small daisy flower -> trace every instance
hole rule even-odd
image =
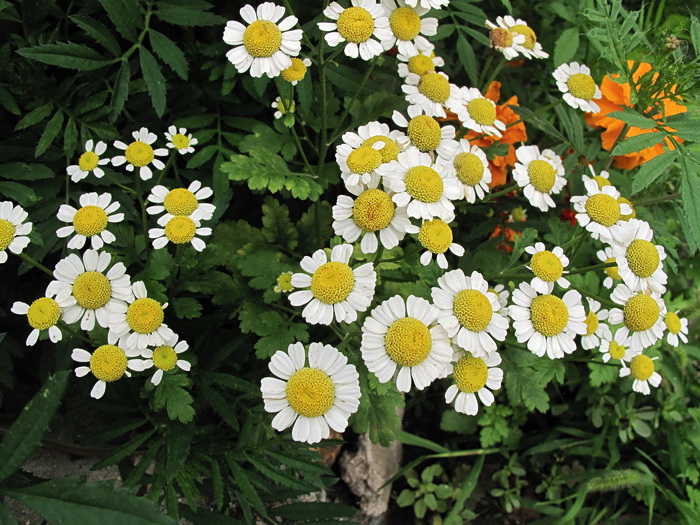
[[[527,24],[523,19],[515,19],[509,15],[497,18],[498,27],[507,29],[512,33],[513,41],[510,45],[513,49],[527,58],[537,58],[541,59],[549,57],[548,53],[544,52],[541,45],[537,40],[536,34]],[[504,38],[503,34],[499,32],[499,36],[498,43],[503,44],[508,43],[508,40]],[[520,36],[524,36],[524,42],[521,43]],[[486,26],[489,27],[489,21]],[[494,44],[492,39],[492,45]]]
[[[627,346],[635,352],[640,353],[646,348],[650,347],[663,337],[663,332],[666,327],[664,320],[666,312],[666,307],[658,294],[654,293],[648,294],[634,291],[624,284],[618,284],[612,293],[610,298],[623,308],[612,308],[609,313],[609,322],[613,325],[624,323],[616,332],[614,337],[615,341],[622,345]]]
[[[468,129],[473,131],[491,136],[501,137],[501,131],[506,129],[505,123],[497,119],[497,112],[495,103],[491,100],[483,96],[477,88],[472,88],[462,87],[460,91],[462,99],[461,103],[458,108],[454,108],[461,123]]]
[[[524,187],[524,193],[532,205],[542,211],[546,211],[556,206],[550,195],[559,193],[566,183],[564,176],[564,167],[560,157],[551,150],[545,149],[541,153],[536,145],[518,147],[515,152],[518,160],[515,164],[512,174],[514,179],[520,187]]]
[[[301,290],[290,294],[289,299],[293,306],[307,305],[302,313],[307,323],[328,325],[333,321],[352,323],[357,319],[357,312],[365,312],[373,299],[377,276],[372,263],[366,263],[353,269],[349,264],[353,249],[348,243],[334,246],[331,252],[331,258],[329,262],[325,251],[321,249],[302,259],[300,264],[305,273],[295,273],[292,277],[292,285],[296,288],[310,288],[306,290]]]
[[[518,49],[522,47],[526,40],[525,35],[514,32],[510,30],[510,26],[505,22],[504,18],[499,16],[496,20],[497,25],[487,20],[485,24],[488,29],[490,29],[489,38],[491,47],[502,53],[507,60],[512,60],[518,56]]]
[[[149,346],[156,346],[165,345],[174,335],[173,331],[164,323],[164,309],[168,306],[148,297],[146,287],[142,281],[136,281],[132,286],[133,300],[129,301],[128,305],[124,303],[117,305],[109,316],[109,334],[125,342],[125,348],[136,348],[140,351]]]
[[[297,56],[301,49],[302,29],[292,29],[297,23],[297,17],[289,16],[280,21],[285,13],[285,8],[270,2],[265,2],[257,6],[257,11],[249,4],[240,9],[240,15],[248,25],[243,24],[237,21],[228,21],[223,36],[224,42],[234,47],[226,53],[227,58],[236,68],[239,73],[244,73],[250,70],[251,77],[262,77],[264,73],[270,78],[278,76],[282,70],[289,68],[292,64],[291,57]]]
[[[138,350],[126,350],[110,343],[97,348],[91,353],[83,349],[75,348],[72,352],[71,358],[78,363],[88,363],[88,366],[78,366],[75,370],[76,377],[82,377],[91,372],[97,380],[90,393],[92,398],[99,399],[103,396],[106,390],[106,384],[113,382],[125,376],[130,377],[131,375],[128,369],[136,371],[143,371],[143,362],[139,359],[131,359],[139,355]]]
[[[622,280],[619,274],[617,266],[611,266],[603,269],[606,275],[603,284],[604,287],[610,289],[614,287],[616,281],[620,281]],[[610,263],[617,263],[616,259],[613,253],[613,246],[608,246],[601,250],[596,251],[596,255],[600,261],[607,264]]]
[[[510,291],[502,284],[499,284],[494,287],[488,289],[488,291],[496,294],[498,298],[499,303],[501,307],[499,313],[504,316],[508,316],[508,310],[507,306],[508,302],[508,299],[510,295]]]
[[[64,295],[55,298],[51,297],[42,297],[34,301],[29,305],[23,302],[18,301],[13,304],[11,311],[16,314],[27,316],[27,322],[33,329],[30,333],[26,341],[26,346],[33,346],[37,341],[41,332],[47,329],[49,338],[53,344],[62,339],[62,333],[57,324],[62,317],[63,311],[66,307],[73,306],[76,302],[75,298],[69,295]]]
[[[454,384],[449,387],[445,393],[445,400],[448,404],[455,400],[455,411],[469,415],[476,415],[478,411],[477,396],[485,406],[490,406],[495,400],[492,390],[497,390],[501,388],[503,377],[503,371],[498,366],[502,360],[498,352],[493,352],[481,357],[476,357],[468,352],[459,352],[457,361],[454,365],[453,374]]]
[[[47,286],[47,296],[61,296],[70,295],[75,299],[76,303],[63,309],[63,319],[68,325],[81,320],[81,329],[87,331],[93,330],[96,321],[103,328],[108,328],[110,315],[133,298],[130,278],[123,263],[119,262],[110,267],[111,257],[110,253],[87,249],[81,258],[73,253],[58,262],[53,273],[56,279]]]
[[[75,233],[68,243],[68,248],[79,250],[83,248],[87,239],[90,238],[92,248],[96,250],[100,249],[106,244],[112,243],[116,238],[107,228],[108,223],[117,223],[123,221],[124,213],[114,213],[121,205],[116,201],[112,202],[112,196],[108,193],[99,194],[94,192],[84,194],[79,197],[80,209],[64,204],[60,206],[57,216],[59,220],[72,224],[58,229],[56,233],[58,237],[63,238]]]
[[[434,117],[446,117],[444,107],[453,108],[459,106],[461,100],[459,88],[455,85],[449,82],[449,78],[444,72],[428,72],[421,76],[410,72],[405,79],[405,83],[402,87],[402,91],[406,94],[406,100],[412,106],[416,106],[426,115]]]
[[[678,347],[679,343],[679,339],[686,344],[688,343],[688,318],[680,318],[678,315],[678,311],[674,312],[668,312],[665,316],[664,320],[668,331],[667,337],[667,341],[671,346]]]
[[[152,188],[147,200],[155,204],[154,206],[149,206],[146,211],[151,215],[155,215],[166,212],[163,216],[168,220],[176,216],[183,216],[195,218],[201,220],[210,220],[216,208],[214,204],[199,202],[212,196],[213,192],[211,188],[207,187],[203,187],[200,181],[195,180],[186,188],[179,188],[168,190],[165,186],[159,185]]]
[[[163,344],[152,349],[146,348],[141,351],[141,356],[145,358],[143,361],[143,369],[146,370],[155,367],[156,369],[151,379],[151,383],[156,386],[160,383],[165,373],[177,367],[184,371],[190,371],[191,365],[188,361],[178,358],[179,355],[189,349],[189,344],[185,341],[178,341],[179,336],[173,333],[171,337]]]
[[[20,205],[14,206],[11,201],[4,201],[0,203],[0,264],[5,263],[8,257],[6,250],[9,249],[12,253],[18,254],[24,250],[31,240],[27,236],[32,230],[32,222],[24,222],[29,215]]]
[[[605,186],[611,185],[609,178],[610,176],[608,171],[602,169],[597,175],[592,165],[589,165],[589,169],[593,177],[588,177],[587,175],[583,175],[582,178],[584,182],[592,178],[598,185],[599,189],[601,189]]]
[[[444,377],[449,373],[452,351],[449,338],[445,330],[437,323],[438,309],[425,300],[411,295],[405,300],[397,294],[378,305],[366,319],[362,328],[362,357],[369,371],[376,375],[380,383],[386,383],[395,376],[397,388],[400,392],[410,392],[413,383],[420,391],[438,378]]]
[[[418,6],[425,9],[439,9],[444,6],[448,5],[450,0],[405,0],[406,5],[414,8]]]
[[[601,309],[601,304],[597,301],[590,298],[586,298],[589,306],[589,311],[585,319],[586,327],[586,333],[582,335],[581,340],[582,347],[587,350],[596,348],[601,345],[603,340],[609,340],[613,337],[609,326],[605,323],[601,322],[607,320],[609,313],[607,309]]]
[[[292,100],[283,99],[279,96],[272,102],[271,107],[276,110],[273,115],[275,119],[279,119],[288,113],[295,113],[295,102]]]
[[[453,242],[453,234],[451,229],[447,223],[437,218],[432,220],[424,221],[420,228],[412,224],[407,230],[407,233],[418,234],[418,239],[422,246],[426,251],[420,256],[420,263],[426,267],[432,260],[434,254],[438,265],[441,269],[446,269],[448,265],[445,254],[448,250],[460,258],[466,252],[462,246]]]
[[[211,227],[200,227],[200,223],[199,219],[186,216],[176,216],[169,218],[165,215],[158,219],[158,224],[164,228],[153,228],[148,230],[149,238],[153,239],[152,245],[156,249],[160,249],[166,246],[170,242],[177,245],[190,243],[196,251],[201,252],[206,248],[206,243],[199,237],[211,235],[212,231]]]
[[[652,243],[654,233],[647,222],[631,218],[627,223],[628,227],[617,236],[613,231],[613,237],[616,241],[612,246],[618,267],[618,272],[624,283],[634,291],[645,291],[649,289],[655,293],[662,294],[666,291],[667,276],[663,269],[663,261],[666,257],[664,247]]]
[[[392,116],[393,122],[400,127],[406,128],[405,138],[398,145],[404,150],[408,149],[409,145],[414,145],[420,152],[430,152],[434,151],[443,162],[449,162],[454,156],[458,146],[454,139],[456,132],[454,126],[445,126],[441,127],[439,122],[434,118],[423,114],[420,108],[416,106],[409,106],[407,112],[411,120],[406,119],[402,114],[395,110]]]
[[[289,271],[288,272],[284,272],[277,277],[277,283],[273,289],[277,293],[288,293],[294,290],[294,288],[291,283],[293,272]]]
[[[529,283],[539,294],[551,294],[554,288],[555,283],[564,288],[568,288],[570,284],[568,280],[562,276],[566,273],[563,269],[568,266],[569,260],[564,254],[563,249],[557,246],[552,250],[546,250],[544,243],[538,242],[533,246],[525,247],[526,252],[532,255],[528,268],[536,275]]]
[[[603,355],[603,361],[607,363],[612,359],[616,359],[628,362],[635,356],[640,354],[634,352],[622,345],[621,345],[614,340],[611,333],[606,333],[601,338],[599,350]]]
[[[153,173],[148,164],[152,164],[157,170],[162,170],[165,165],[161,160],[156,158],[159,156],[167,156],[168,152],[166,148],[161,148],[155,149],[151,146],[157,139],[156,133],[151,133],[147,128],[143,127],[138,131],[131,133],[135,140],[128,145],[121,141],[115,141],[113,145],[118,149],[126,151],[124,155],[112,157],[111,161],[114,166],[120,166],[127,163],[126,170],[130,172],[138,168],[139,175],[142,180],[148,180],[152,177]]]
[[[191,133],[188,134],[186,128],[177,128],[172,124],[164,135],[168,141],[166,144],[167,148],[175,149],[181,154],[191,153],[195,152],[193,146],[198,145],[198,139],[192,137]]]
[[[575,109],[580,109],[586,112],[591,112],[596,113],[600,112],[600,107],[593,99],[602,99],[602,92],[593,79],[590,74],[590,69],[586,66],[574,62],[567,64],[563,64],[556,69],[553,73],[558,89],[564,94],[563,97],[568,104]]]
[[[355,58],[359,55],[362,60],[368,60],[381,54],[384,50],[382,43],[391,39],[393,35],[389,25],[389,20],[382,5],[372,0],[351,0],[352,7],[344,8],[336,2],[332,2],[323,12],[324,16],[335,22],[319,22],[318,26],[321,31],[327,32],[324,38],[330,47],[334,47],[343,42],[347,42],[344,48],[345,55],[351,58]]]
[[[287,68],[281,71],[281,77],[293,86],[296,86],[298,82],[304,79],[307,72],[307,68],[311,66],[312,62],[309,58],[300,59],[295,57],[291,58],[292,64]]]
[[[432,49],[426,50],[418,50],[414,53],[403,54],[399,52],[397,55],[398,62],[398,73],[400,78],[404,78],[410,73],[416,74],[421,76],[427,73],[435,72],[437,67],[444,67],[444,60],[440,57],[436,57]]]
[[[628,369],[622,360],[623,368],[620,369],[619,377],[626,377],[631,375],[633,379],[633,391],[647,395],[651,394],[650,386],[658,387],[662,380],[662,376],[655,371],[654,361],[659,357],[649,358],[648,356],[639,354],[631,359],[629,368]]]
[[[529,350],[540,358],[546,353],[549,358],[554,359],[563,358],[565,354],[570,354],[576,350],[574,339],[576,335],[584,335],[587,330],[585,321],[586,317],[580,293],[574,290],[567,291],[562,298],[549,294],[540,295],[530,284],[523,282],[513,293],[513,300],[514,304],[509,307],[509,314],[513,320],[516,338],[519,343],[526,343]]]
[[[433,287],[431,293],[434,304],[440,309],[439,322],[458,346],[470,352],[476,357],[485,357],[489,353],[496,351],[497,347],[495,340],[501,341],[505,339],[508,326],[508,317],[501,314],[501,307],[498,297],[495,293],[488,291],[488,284],[479,272],[474,271],[468,278],[460,268],[448,272],[438,279],[438,287]]]
[[[584,196],[572,196],[571,202],[576,212],[576,219],[580,225],[590,232],[592,237],[611,244],[614,240],[612,227],[616,225],[620,226],[615,234],[625,236],[625,232],[629,226],[622,218],[622,214],[627,214],[631,212],[631,208],[626,204],[618,202],[619,193],[617,189],[612,186],[604,186],[601,190],[593,179],[583,182],[588,194]]]
[[[430,155],[426,153],[422,153],[415,148],[411,148],[399,154],[398,159],[382,167],[383,183],[390,190],[396,193],[391,198],[399,207],[407,206],[408,217],[430,220],[436,217],[448,222],[454,219],[454,205],[452,201],[458,199],[461,194],[460,184],[456,177],[450,175],[446,166],[442,164],[434,164]]]
[[[354,365],[348,363],[347,358],[332,346],[314,342],[309,345],[308,355],[301,343],[296,343],[289,346],[287,352],[280,350],[272,356],[268,367],[275,377],[262,378],[261,389],[266,411],[277,414],[272,421],[272,427],[281,432],[294,424],[291,437],[297,442],[316,443],[329,437],[331,428],[340,433],[344,432],[347,426],[349,417],[359,409],[361,393],[359,385],[359,375]]]
[[[95,145],[93,140],[89,139],[85,144],[85,152],[79,158],[77,165],[71,165],[66,168],[66,172],[71,178],[72,182],[78,182],[87,177],[91,171],[98,178],[104,177],[104,173],[103,169],[99,167],[110,163],[110,158],[99,158],[106,151],[107,147],[106,142],[98,141]]]
[[[477,145],[471,145],[466,139],[461,139],[456,153],[451,162],[455,172],[456,177],[460,181],[462,189],[462,198],[466,199],[468,203],[474,203],[477,197],[482,200],[489,191],[489,186],[492,180],[492,176],[485,153]]]
[[[380,0],[388,17],[392,37],[382,43],[385,49],[389,49],[396,44],[398,48],[398,52],[405,55],[415,54],[419,51],[432,49],[432,45],[424,36],[434,36],[437,32],[438,22],[436,18],[430,17],[421,19],[422,16],[428,13],[430,9],[420,6],[408,6],[406,0]]]
[[[333,221],[332,226],[336,234],[342,236],[346,242],[353,243],[362,235],[360,247],[363,253],[376,253],[380,241],[387,250],[396,247],[406,234],[406,230],[411,224],[405,208],[396,206],[389,195],[385,192],[376,188],[376,183],[365,190],[358,193],[355,200],[346,195],[339,195],[336,204],[332,210]]]

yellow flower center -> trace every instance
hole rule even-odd
[[[599,326],[599,321],[598,317],[596,313],[592,311],[590,311],[587,316],[585,320],[586,325],[587,329],[585,336],[590,336],[595,333]]]
[[[593,181],[594,179],[598,185],[599,189],[601,189],[605,186],[611,185],[610,181],[606,178],[599,175],[597,175],[593,177]]]
[[[545,250],[535,253],[532,257],[530,262],[533,273],[542,280],[548,282],[555,282],[563,275],[563,266],[560,259],[550,251]]]
[[[679,317],[676,313],[672,312],[668,312],[665,317],[665,323],[669,332],[673,334],[677,334],[681,332],[682,327],[681,325],[681,321]]]
[[[486,384],[488,377],[488,368],[483,359],[474,357],[467,353],[454,365],[453,376],[455,383],[460,391],[468,393],[475,393],[482,389]]]
[[[410,58],[409,59],[407,64],[409,72],[422,76],[427,73],[435,71],[435,66],[432,58],[423,54],[419,54]]]
[[[466,289],[457,293],[454,300],[453,312],[462,326],[473,332],[480,332],[485,330],[491,321],[493,314],[493,308],[487,296],[478,290]]]
[[[453,162],[458,179],[464,184],[470,186],[474,186],[482,180],[484,172],[484,166],[480,157],[473,153],[469,152],[463,152],[456,155]]]
[[[83,153],[80,157],[78,163],[80,170],[87,172],[94,170],[98,166],[99,158],[97,154],[92,151],[88,151]]]
[[[388,329],[385,338],[385,346],[387,353],[392,360],[398,364],[407,367],[413,367],[423,362],[429,354],[432,347],[432,338],[428,327],[422,322],[414,318],[409,317],[396,320]]]
[[[108,217],[104,209],[98,206],[90,205],[81,208],[77,211],[73,219],[73,225],[77,233],[89,237],[101,233],[106,228],[108,221]]]
[[[364,145],[354,150],[348,155],[346,163],[352,173],[363,174],[368,173],[374,170],[382,164],[382,156],[380,152],[368,146],[364,146]]]
[[[136,167],[140,167],[145,166],[153,160],[155,156],[153,148],[148,144],[141,141],[136,141],[129,144],[125,152],[125,157],[129,163]]]
[[[512,216],[513,221],[523,221],[523,222],[527,220],[527,217],[526,212],[524,208],[519,206],[519,207],[514,208],[511,213],[511,218]]]
[[[277,284],[282,292],[291,292],[294,288],[291,282],[292,277],[293,273],[291,272],[283,272],[277,279]]]
[[[182,134],[178,133],[172,137],[171,141],[175,148],[179,150],[188,148],[190,144],[190,139],[186,136]]]
[[[568,323],[569,315],[568,309],[565,303],[558,297],[551,295],[541,295],[533,299],[531,306],[531,321],[535,330],[548,337],[552,337],[561,333],[566,327]]]
[[[109,280],[104,274],[94,271],[88,271],[79,275],[74,281],[72,293],[78,305],[86,309],[96,309],[105,305],[111,297],[112,288]]]
[[[421,77],[418,86],[418,91],[432,102],[443,103],[450,97],[450,87],[448,79],[438,73],[427,73]]]
[[[652,275],[657,269],[660,263],[660,259],[658,250],[654,244],[649,241],[641,239],[636,239],[631,242],[626,252],[626,257],[631,271],[639,277],[646,278]]]
[[[292,65],[286,69],[282,70],[281,75],[283,79],[289,82],[297,82],[301,80],[305,77],[307,71],[307,67],[301,59],[295,57],[291,57]]]
[[[613,340],[610,343],[609,348],[609,352],[610,356],[614,359],[621,359],[624,357],[626,350],[624,346],[619,344]]]
[[[332,406],[335,399],[335,388],[332,381],[328,375],[319,369],[306,367],[295,372],[289,379],[286,386],[286,398],[291,408],[300,415],[309,418],[319,417],[326,413]]]
[[[182,244],[190,242],[194,238],[196,231],[196,225],[191,218],[183,216],[176,216],[169,220],[164,229],[166,237],[175,244]]]
[[[61,310],[57,303],[53,298],[44,297],[34,301],[30,306],[27,315],[28,321],[31,327],[40,330],[44,330],[55,325],[58,321],[61,315]]]
[[[169,213],[175,216],[189,216],[198,208],[198,201],[194,193],[184,188],[177,188],[170,191],[166,196],[163,203],[165,210]]]
[[[651,296],[641,293],[631,297],[625,306],[623,312],[624,324],[630,331],[641,332],[648,330],[657,322],[660,314],[660,309],[658,304]]]
[[[387,193],[381,190],[375,189],[368,189],[358,196],[354,203],[353,210],[353,219],[357,226],[368,232],[374,232],[386,228],[394,217],[395,207],[393,202]]]
[[[528,175],[530,179],[530,182],[536,191],[543,193],[549,193],[556,182],[556,170],[548,161],[536,159],[530,162],[528,166]]]
[[[630,369],[632,377],[637,380],[644,381],[648,380],[653,374],[655,370],[653,361],[648,356],[642,355],[634,356],[630,363]]]
[[[372,16],[366,9],[359,7],[349,7],[341,13],[337,21],[337,26],[339,34],[348,42],[359,43],[366,42],[371,36],[375,28],[374,20]]]
[[[414,9],[409,7],[399,7],[390,15],[389,20],[391,29],[398,40],[409,41],[419,35],[421,23],[420,17]]]
[[[127,358],[125,352],[120,348],[110,344],[100,346],[92,353],[89,364],[90,370],[97,379],[106,382],[112,382],[118,380],[125,374],[127,367]]]
[[[409,121],[407,129],[407,134],[412,143],[422,152],[435,150],[439,146],[442,139],[442,133],[439,123],[432,117],[425,115],[418,115]]]
[[[621,280],[621,276],[619,274],[618,267],[616,266],[610,266],[612,267],[608,267],[604,268],[605,273],[610,277],[616,280]],[[607,264],[616,262],[616,259],[613,257],[609,258],[604,262]]]
[[[177,360],[177,354],[173,347],[165,345],[159,346],[154,350],[152,358],[154,366],[164,371],[169,371],[175,367]]]
[[[422,202],[437,202],[441,197],[443,193],[443,181],[437,171],[432,168],[425,166],[415,166],[407,171],[405,178],[406,191],[414,198]]]
[[[632,204],[632,202],[625,198],[620,196],[617,200],[619,204],[626,204],[630,206],[631,210],[632,210],[630,214],[621,214],[621,219],[627,221],[631,219],[636,218],[636,212]]]
[[[525,41],[522,46],[530,50],[534,49],[537,40],[535,32],[528,26],[521,24],[511,26],[510,30],[516,33],[521,34],[525,36]]]
[[[16,230],[14,225],[9,221],[4,219],[0,219],[0,251],[3,251],[7,249],[14,239]]]
[[[314,297],[327,304],[336,304],[346,299],[353,290],[355,280],[352,270],[347,264],[339,262],[329,262],[320,266],[314,273],[312,277],[311,288]]]
[[[476,98],[476,99],[469,101],[467,105],[467,109],[472,119],[479,125],[493,125],[496,119],[497,115],[495,106],[492,101],[485,98]]]
[[[380,154],[382,163],[387,163],[393,160],[396,160],[400,151],[398,146],[395,141],[385,136],[378,135],[369,138],[363,142],[361,147],[370,147],[379,141],[385,145],[381,149],[377,150]]]
[[[513,42],[513,37],[512,33],[508,29],[498,27],[493,29],[489,33],[489,38],[492,46],[499,48],[507,48],[511,46]]]
[[[423,247],[433,253],[438,254],[446,252],[451,245],[453,240],[453,236],[452,231],[448,224],[439,219],[434,219],[429,221],[425,221],[421,227],[418,236],[419,241]]]
[[[268,20],[257,20],[246,27],[243,37],[243,44],[247,52],[254,58],[260,58],[271,57],[275,52],[279,50],[282,40],[282,33],[276,24]]]
[[[621,218],[619,203],[612,197],[606,194],[594,194],[586,200],[585,209],[590,218],[594,221],[604,226],[609,227],[616,223]]]
[[[161,325],[164,319],[164,313],[161,303],[151,298],[139,298],[128,306],[126,314],[126,320],[129,327],[135,332],[141,334],[149,334],[155,332]]]
[[[566,83],[570,93],[575,97],[587,101],[593,100],[596,90],[596,86],[595,82],[591,76],[583,73],[577,73],[570,76]]]

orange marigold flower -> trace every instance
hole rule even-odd
[[[600,86],[603,95],[602,99],[596,101],[602,110],[598,113],[587,113],[585,119],[590,126],[606,129],[601,135],[602,147],[609,152],[614,146],[625,125],[624,121],[606,116],[612,112],[621,111],[623,106],[632,107],[629,82],[621,84],[612,80],[620,76],[616,74],[604,76]],[[665,152],[664,143],[662,142],[640,151],[614,157],[614,167],[630,170]],[[665,117],[685,112],[687,108],[666,97],[663,92],[659,92],[656,98],[663,104]],[[653,68],[649,63],[641,62],[631,76],[636,82]],[[632,126],[628,130],[626,136],[631,137],[646,133],[658,133],[657,130],[642,129]],[[657,120],[662,120],[662,114],[659,113],[649,117]],[[675,148],[669,139],[664,140],[669,149]],[[658,73],[652,77],[652,83],[656,80]],[[633,67],[634,61],[628,61],[629,66]],[[673,128],[666,127],[670,132]],[[677,138],[680,143],[683,139]]]

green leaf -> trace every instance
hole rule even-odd
[[[174,42],[160,32],[150,29],[148,34],[153,51],[183,80],[187,80],[188,76],[188,64],[184,54]]]
[[[657,144],[664,140],[665,134],[661,132],[650,132],[627,138],[616,146],[611,153],[613,155],[622,155],[640,151]]]
[[[294,224],[290,220],[288,207],[272,197],[267,197],[262,207],[263,216],[262,221],[263,226],[262,231],[265,238],[269,243],[273,244],[277,243],[291,250],[297,247],[297,231]]]
[[[477,66],[475,55],[472,47],[464,36],[460,34],[457,41],[457,50],[460,61],[469,78],[471,85],[476,85],[478,81],[477,75],[479,70]]]
[[[90,17],[83,14],[70,16],[70,19],[87,34],[93,38],[96,42],[100,44],[115,57],[121,56],[121,50],[117,40],[106,26]]]
[[[589,361],[588,366],[590,373],[589,379],[592,387],[598,387],[604,384],[610,384],[616,382],[619,376],[619,370],[615,367],[604,364]]]
[[[175,422],[168,425],[166,436],[166,456],[165,477],[169,482],[179,474],[189,455],[195,428],[193,424],[185,425]]]
[[[59,109],[47,124],[42,134],[37,143],[35,150],[35,157],[41,156],[49,147],[57,136],[60,131],[64,121],[64,114]]]
[[[128,60],[122,60],[121,65],[116,77],[113,89],[112,97],[111,101],[110,122],[114,122],[121,113],[129,94],[129,84],[131,76],[130,66]]]
[[[299,503],[292,503],[270,509],[270,514],[280,517],[286,520],[300,521],[335,520],[337,518],[350,518],[358,514],[355,508],[340,503],[324,502],[301,502]]]
[[[130,15],[129,10],[133,9],[133,5],[129,5],[122,0],[99,0],[118,32],[126,39],[133,42],[137,37],[137,21],[135,17]]]
[[[683,205],[684,213],[687,219],[687,223],[696,245],[700,243],[700,179],[695,172],[688,170],[684,170],[681,180],[681,193],[683,201]]]
[[[635,194],[649,186],[664,173],[677,157],[677,151],[668,151],[663,154],[653,158],[645,163],[641,168],[633,177],[631,193]]]
[[[157,62],[151,53],[143,47],[140,47],[139,51],[140,65],[143,76],[156,113],[160,118],[164,114],[166,103],[166,89],[165,80],[162,74],[161,69]]]
[[[697,17],[691,15],[691,22],[690,31],[691,39],[695,52],[696,56],[700,56],[700,23]]]
[[[248,501],[262,516],[267,517],[267,512],[257,492],[251,484],[245,471],[229,454],[226,457],[229,468],[236,484]]]
[[[73,117],[70,117],[67,122],[64,129],[64,135],[63,139],[64,145],[64,153],[67,158],[71,158],[76,149],[78,145],[78,130]]]
[[[108,456],[102,459],[93,466],[91,470],[99,470],[116,463],[136,452],[143,444],[155,434],[155,429],[150,430],[138,435],[133,438],[119,447]]]
[[[625,107],[620,111],[610,112],[607,116],[613,118],[620,120],[632,126],[643,129],[655,129],[659,123],[654,120],[648,118],[629,108]]]
[[[224,24],[226,19],[216,14],[204,11],[192,9],[188,7],[172,6],[168,6],[159,4],[159,8],[154,13],[155,16],[166,22],[177,25],[190,27],[199,26],[208,26]]]
[[[192,406],[193,399],[186,388],[190,386],[190,380],[182,373],[165,373],[159,385],[155,388],[153,400],[153,406],[154,410],[160,410],[165,407],[168,415],[171,420],[178,420],[183,423],[189,423],[193,419],[195,412]]]
[[[109,65],[110,61],[101,56],[101,55],[91,48],[81,44],[67,43],[56,43],[18,49],[17,53],[26,58],[47,64],[82,71],[93,71]]]
[[[578,27],[571,27],[562,31],[555,44],[553,55],[553,64],[555,68],[562,64],[570,62],[574,57],[579,46],[579,31]]]
[[[429,440],[402,430],[398,430],[396,433],[396,439],[405,445],[409,445],[419,447],[430,450],[437,453],[445,453],[450,451],[446,448],[439,444]]]
[[[201,317],[203,308],[199,301],[191,297],[177,297],[172,300],[173,307],[176,317],[183,319],[193,319]]]
[[[400,427],[400,418],[397,414],[397,408],[404,406],[404,398],[392,382],[384,395],[379,395],[370,388],[367,375],[362,374],[360,378],[360,385],[362,393],[360,407],[351,420],[355,432],[368,432],[372,442],[388,447],[396,438],[396,432]]]
[[[533,228],[526,228],[522,231],[522,235],[516,235],[512,254],[506,269],[512,267],[520,258],[525,253],[525,249],[533,244],[537,236],[537,231]]]
[[[11,163],[0,164],[0,173],[5,178],[15,180],[32,180],[51,179],[55,177],[54,172],[46,165],[33,163],[29,164],[21,162],[9,162]]]
[[[69,371],[60,371],[48,379],[42,388],[23,409],[19,416],[9,428],[0,445],[0,482],[6,479],[21,467],[25,461],[39,445],[42,438],[47,429],[52,418],[61,401],[62,396],[67,384],[70,373]]]
[[[53,108],[53,104],[50,102],[47,103],[34,109],[25,115],[18,123],[15,127],[15,131],[21,130],[32,126],[45,119],[51,112]]]
[[[32,189],[20,183],[0,181],[0,194],[17,202],[23,206],[28,206],[37,202],[40,199]]]
[[[537,367],[548,358],[539,358],[527,350],[511,349],[502,353],[504,368],[504,376],[506,391],[511,404],[516,405],[522,404],[529,410],[537,410],[545,413],[549,407],[549,397],[544,389],[546,385],[541,384],[537,379]]]

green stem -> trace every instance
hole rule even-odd
[[[483,202],[487,202],[491,200],[511,192],[517,190],[520,186],[516,183],[514,183],[509,186],[508,186],[504,189],[494,193],[489,194],[487,198],[482,201]]]
[[[46,273],[53,278],[54,276],[52,271],[48,268],[40,263],[30,256],[23,252],[19,253],[19,257],[23,259],[38,269]]]
[[[570,288],[579,292],[584,296],[592,298],[599,302],[604,306],[611,308],[620,308],[620,305],[613,302],[598,295],[589,292],[581,288],[574,285],[575,284],[570,284]]]
[[[173,149],[171,155],[168,159],[163,169],[160,173],[156,182],[156,185],[160,185],[162,180],[173,164],[175,159],[178,154],[176,149]]]
[[[568,275],[572,275],[577,274],[586,273],[590,271],[598,270],[608,268],[617,267],[617,265],[614,261],[609,263],[601,263],[577,269],[572,270],[567,272]]]
[[[79,339],[88,344],[91,345],[93,344],[91,340],[85,336],[82,332],[77,332],[64,322],[60,320],[57,324],[62,331],[66,331],[68,333],[73,337]]]
[[[369,66],[366,70],[360,85],[350,101],[346,106],[337,123],[336,127],[331,135],[330,143],[332,143],[344,132],[342,131],[338,132],[342,125],[350,110],[363,90],[372,72],[376,65],[376,60],[372,60]]]
[[[497,66],[491,74],[488,80],[484,85],[482,92],[483,94],[487,90],[490,85],[496,78],[501,71],[505,66],[507,62],[505,58],[501,54],[501,59]]]
[[[639,206],[648,205],[675,200],[681,197],[681,193],[678,192],[660,197],[637,201],[633,201],[633,206]]]
[[[477,84],[479,86],[484,86],[483,82],[485,78],[487,70],[490,68],[493,61],[494,56],[494,52],[491,52],[487,58],[486,62],[481,70]]]

